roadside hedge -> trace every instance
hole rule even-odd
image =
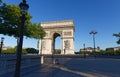
[[[34,48],[24,48],[26,49],[22,49],[22,54],[29,54],[27,53],[35,54],[33,53],[37,54],[38,52],[39,51]],[[0,53],[5,54],[16,54],[17,48],[18,47],[13,47],[15,48],[9,48],[5,50],[1,50],[3,51]]]

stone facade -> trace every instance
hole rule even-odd
[[[63,21],[59,21],[49,22],[44,22],[39,25],[42,26],[45,32],[46,32],[46,36],[42,39],[39,41],[42,42],[38,44],[40,44],[39,47],[40,52],[38,53],[46,54],[50,54],[54,53],[54,49],[55,39],[56,37],[61,36],[62,43],[60,44],[62,45],[61,48],[61,54],[74,54],[74,29],[75,31],[74,26],[74,24],[72,20],[67,20]]]
[[[94,50],[94,48],[90,47],[87,47],[79,50],[82,52],[86,51],[89,52],[93,52]],[[95,52],[100,52],[100,47],[97,47],[96,49],[95,47]]]

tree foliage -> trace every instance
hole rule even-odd
[[[61,49],[55,49],[54,55],[55,54],[61,54]]]
[[[34,48],[23,48],[22,50],[22,54],[37,54],[39,51]],[[17,46],[13,47],[15,48],[7,48],[6,50],[2,50],[2,54],[16,54],[16,52]]]
[[[1,2],[0,7],[0,34],[2,34],[10,36],[18,37],[19,35],[19,29],[21,25],[21,20],[20,16],[21,18],[21,13],[20,9],[18,5],[8,5],[4,3],[0,0],[0,4]],[[33,23],[29,20],[33,17],[28,13],[26,16],[26,20],[27,19],[24,26],[25,30],[24,28],[24,36],[31,38],[41,38],[45,36],[45,32],[43,31],[42,27],[35,23]]]
[[[34,53],[38,53],[39,51],[34,48],[26,48],[27,53],[32,53],[30,54]]]
[[[2,2],[2,0],[0,0],[0,5]]]
[[[12,48],[9,48],[5,50],[2,50],[2,54],[16,54],[16,47]],[[22,49],[22,54],[27,54],[27,53],[26,49]]]
[[[120,44],[120,32],[118,34],[114,34],[112,35],[118,38],[117,43]]]

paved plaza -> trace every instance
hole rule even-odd
[[[59,65],[55,65],[51,64],[43,65],[42,69],[41,67],[39,68],[38,66],[38,70],[35,70],[29,73],[22,75],[22,77],[120,77],[120,59],[116,59],[100,58],[95,58],[97,59],[93,58],[89,59],[90,58],[74,58],[67,60],[66,64],[64,61],[64,63],[60,61],[61,63]]]

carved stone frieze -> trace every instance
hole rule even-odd
[[[65,45],[65,49],[69,50],[70,48],[70,42],[71,41],[68,40],[64,41]]]
[[[66,31],[65,33],[64,31],[64,36],[71,36],[72,34],[72,32],[70,31]]]

